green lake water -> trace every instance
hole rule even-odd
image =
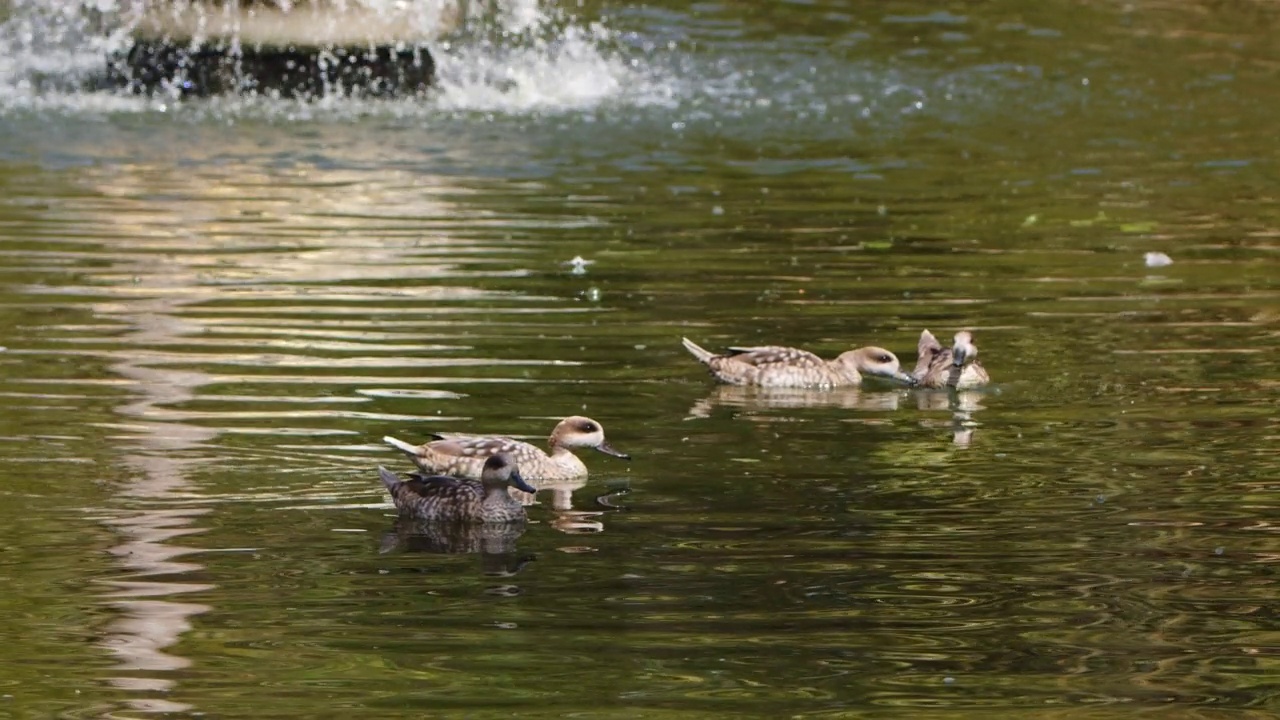
[[[8,638],[0,652],[0,717],[915,718],[1269,718],[1280,712],[1280,532],[1280,232],[1276,118],[1280,113],[1280,12],[1269,3],[649,2],[576,5],[523,36],[492,25],[440,47],[441,87],[431,98],[401,101],[125,98],[31,79],[85,70],[74,22],[35,40],[22,29],[53,21],[19,2],[0,29],[0,602]],[[486,542],[420,535],[398,526],[375,467],[409,468],[380,438],[424,439],[434,431],[496,432],[542,442],[559,417],[589,414],[631,462],[585,451],[587,482],[541,493],[524,531]],[[913,391],[870,382],[857,391],[764,393],[719,387],[679,345],[791,344],[831,357],[856,345],[885,345],[911,367],[923,328],[942,338],[971,327],[994,385],[980,392]],[[1165,252],[1173,264],[1147,268],[1146,252]]]

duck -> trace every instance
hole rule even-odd
[[[515,460],[505,453],[490,455],[484,462],[480,480],[443,475],[431,475],[411,474],[409,480],[403,480],[383,466],[379,466],[379,475],[402,517],[421,520],[484,523],[522,522],[526,517],[524,506],[507,491],[509,485],[526,492],[536,491],[520,476]]]
[[[915,383],[914,378],[901,370],[898,358],[891,352],[880,347],[868,346],[845,352],[833,360],[827,361],[810,352],[798,348],[779,346],[729,347],[726,354],[714,354],[686,338],[682,338],[683,345],[697,360],[707,366],[713,376],[721,382],[733,385],[771,387],[809,387],[830,388],[860,385],[864,375],[888,378],[910,385]]]
[[[949,387],[957,389],[966,389],[984,386],[990,382],[989,374],[977,358],[978,351],[970,331],[963,330],[956,333],[952,348],[944,348],[927,328],[921,334],[918,344],[919,357],[913,375],[918,386],[924,388],[938,388]]]
[[[480,477],[486,458],[499,453],[507,454],[519,465],[522,475],[530,481],[554,482],[579,478],[589,474],[585,465],[570,448],[589,448],[628,461],[631,456],[616,449],[606,441],[603,426],[598,422],[582,415],[563,418],[554,428],[548,440],[549,453],[529,443],[506,437],[451,433],[436,433],[431,436],[436,439],[421,445],[413,445],[389,436],[382,438],[385,443],[406,454],[424,471],[473,478]]]

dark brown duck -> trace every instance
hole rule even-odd
[[[529,493],[537,492],[520,475],[514,462],[507,454],[497,454],[486,459],[479,480],[440,475],[426,476],[411,473],[408,480],[402,480],[384,467],[379,466],[379,474],[401,516],[415,519],[463,522],[522,522],[526,517],[523,505],[508,493],[508,485]]]

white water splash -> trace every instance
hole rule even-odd
[[[658,72],[655,67],[604,49],[609,41],[609,31],[600,25],[581,27],[571,25],[562,29],[554,40],[538,41],[527,46],[505,47],[494,44],[449,47],[436,55],[439,87],[438,107],[445,110],[514,113],[533,111],[544,112],[589,110],[606,103],[640,106],[671,104],[676,98],[676,82]]]
[[[6,89],[30,84],[41,76],[60,76],[75,78],[103,66],[107,52],[122,46],[124,40],[122,31],[112,32],[101,27],[104,12],[69,0],[12,0],[7,14],[0,23],[0,88]]]
[[[620,49],[614,32],[601,23],[586,22],[555,8],[551,0],[344,0],[375,12],[404,14],[407,1],[416,24],[458,27],[429,45],[437,64],[438,82],[435,91],[424,98],[388,102],[334,98],[316,99],[327,118],[359,117],[383,111],[393,115],[478,112],[514,115],[585,111],[604,106],[666,105],[676,101],[678,82],[638,56],[637,51]],[[85,113],[193,110],[198,117],[212,112],[229,117],[274,115],[283,107],[290,108],[286,120],[311,114],[294,103],[253,96],[181,101],[166,97],[144,98],[104,91],[92,92],[80,89],[83,80],[106,69],[110,53],[129,47],[130,33],[153,0],[12,0],[10,16],[0,23],[0,112],[19,110],[78,112]]]

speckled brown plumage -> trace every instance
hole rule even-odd
[[[424,471],[466,477],[478,477],[486,459],[498,452],[511,457],[520,469],[521,475],[531,482],[565,480],[588,475],[587,467],[571,452],[570,448],[589,448],[624,459],[630,456],[617,450],[605,440],[603,427],[592,419],[580,416],[571,416],[559,422],[548,439],[550,454],[529,443],[505,437],[449,433],[434,433],[435,441],[415,446],[389,436],[383,438],[384,442],[406,454]]]
[[[904,383],[913,384],[914,380],[901,370],[897,357],[889,351],[879,347],[865,347],[843,353],[833,360],[827,361],[810,352],[796,348],[779,346],[731,347],[726,354],[714,354],[686,338],[682,338],[683,345],[694,357],[707,366],[713,376],[723,383],[767,387],[841,387],[861,384],[863,375],[886,377]]]
[[[535,492],[522,478],[513,460],[507,455],[499,454],[488,457],[484,463],[481,479],[466,479],[444,475],[424,476],[412,473],[407,480],[402,480],[384,467],[379,466],[379,474],[401,516],[415,519],[463,522],[512,522],[525,520],[525,507],[517,500],[513,499],[507,489],[508,484],[526,492]]]

